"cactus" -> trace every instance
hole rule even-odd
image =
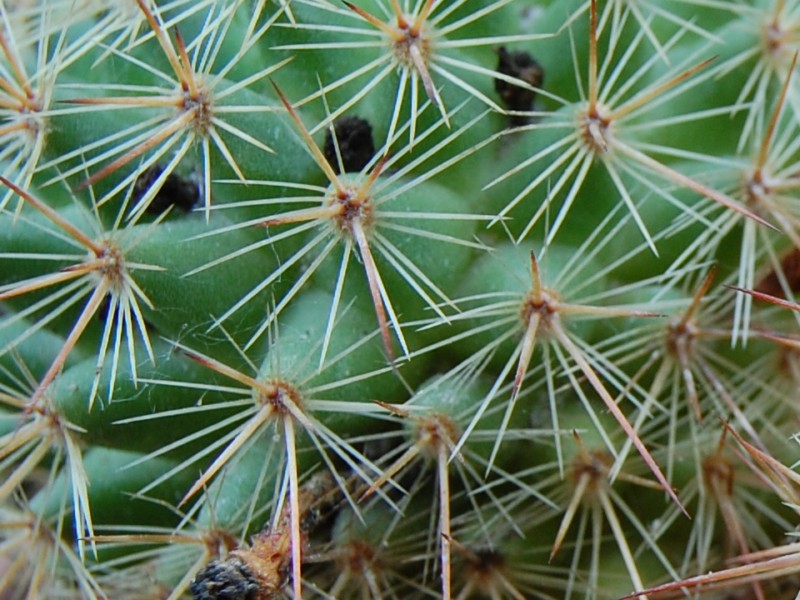
[[[797,46],[798,3],[791,0],[563,0],[198,0],[0,0],[0,593],[1,598],[194,598],[198,600],[292,598],[598,598],[688,596],[777,598],[796,596],[800,564],[795,535],[800,478],[794,470],[800,382],[797,329],[800,241]]]

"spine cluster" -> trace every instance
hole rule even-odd
[[[282,598],[614,598],[703,597],[794,598],[800,588],[800,548],[793,542],[800,503],[800,476],[795,471],[800,393],[800,237],[799,2],[795,0],[201,0],[0,0],[0,598],[263,600]]]

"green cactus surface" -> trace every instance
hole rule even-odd
[[[711,598],[800,598],[800,301],[800,0],[0,0],[0,600],[542,599]]]

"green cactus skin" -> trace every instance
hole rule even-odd
[[[796,472],[800,390],[800,179],[799,0],[351,0],[0,0],[0,598],[218,599],[237,588],[249,598],[611,599],[685,593],[705,598],[794,598],[800,588],[796,535],[800,482]],[[358,152],[359,172],[338,173],[352,142],[337,126],[343,116],[367,119],[374,142]]]

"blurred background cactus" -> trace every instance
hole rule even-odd
[[[795,542],[800,502],[796,433],[800,428],[800,313],[794,297],[800,290],[800,87],[796,75],[800,2],[770,0],[0,0],[0,598],[218,599],[317,598],[604,598],[635,597],[795,598],[800,588],[800,549]]]

